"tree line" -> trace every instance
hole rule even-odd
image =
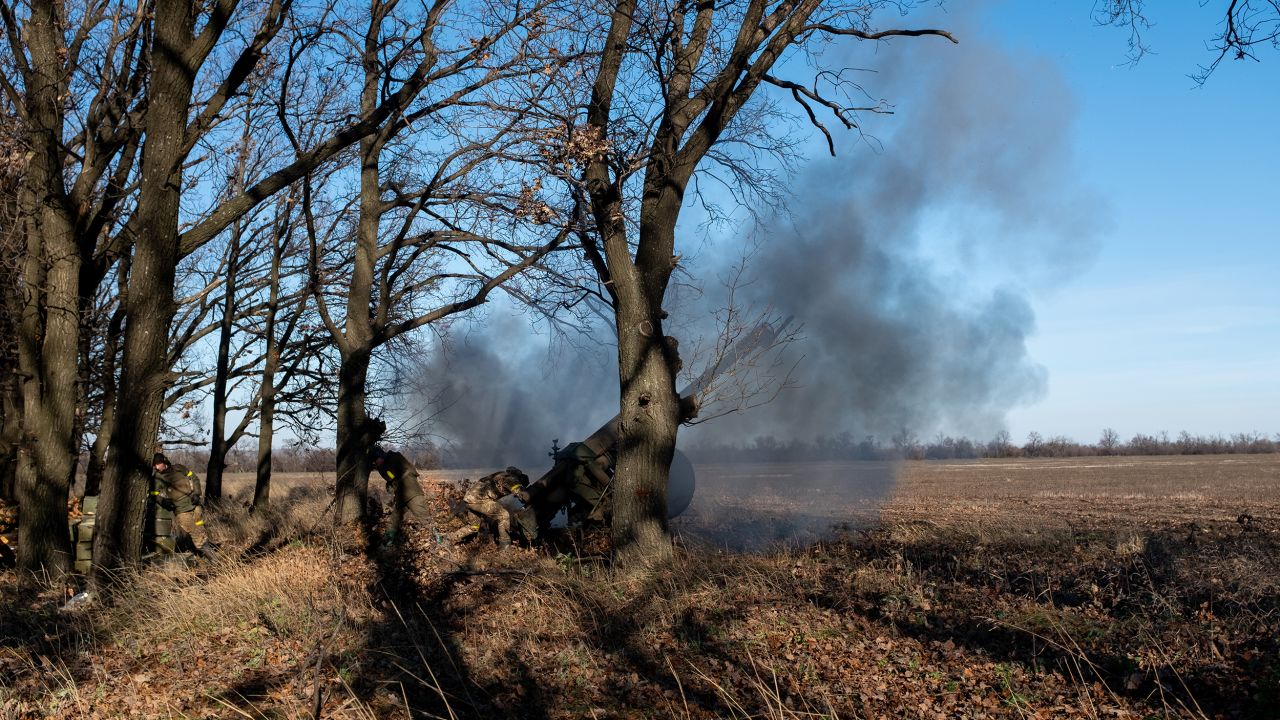
[[[746,442],[698,441],[685,450],[695,463],[739,463],[837,461],[948,460],[961,459],[1252,454],[1280,453],[1280,434],[1269,436],[1260,432],[1202,435],[1182,431],[1178,433],[1137,434],[1123,441],[1115,431],[1107,427],[1093,443],[1080,442],[1061,435],[1046,436],[1032,430],[1020,445],[1005,431],[986,441],[940,434],[926,441],[901,432],[886,442],[870,435],[859,439],[848,432],[806,440],[759,436]],[[332,472],[336,455],[332,448],[292,446],[275,452],[274,463],[276,471],[289,473]],[[471,456],[458,457],[455,452],[427,439],[407,443],[400,450],[420,468],[467,467],[484,465]],[[256,456],[251,449],[234,448],[225,455],[228,472],[249,473],[255,470]],[[174,458],[191,466],[206,466],[211,454],[205,449],[191,449],[174,452]]]
[[[276,430],[313,440],[319,427],[334,427],[335,522],[363,521],[369,469],[366,448],[381,432],[377,418],[396,397],[425,338],[442,335],[501,291],[553,326],[579,327],[583,317],[607,317],[617,350],[621,423],[614,529],[616,544],[646,558],[666,555],[665,482],[679,427],[692,406],[675,392],[680,346],[665,330],[667,289],[682,268],[677,229],[683,209],[694,203],[723,218],[723,202],[760,211],[780,204],[776,173],[800,160],[800,144],[776,128],[807,122],[835,152],[835,130],[856,130],[862,113],[883,111],[828,50],[833,43],[955,41],[947,31],[911,24],[912,3],[821,0],[613,0],[602,4],[568,0],[0,0],[0,494],[18,501],[20,566],[57,577],[71,568],[64,509],[83,453],[87,491],[99,495],[93,577],[138,564],[152,454],[193,441],[191,419],[207,400],[214,411],[204,494],[217,503],[231,447],[256,443],[254,506],[269,505]],[[1129,2],[1108,22],[1140,21]]]
[[[369,469],[367,446],[382,434],[378,417],[394,399],[423,344],[503,291],[541,319],[574,327],[585,313],[609,317],[615,331],[623,420],[614,529],[618,544],[645,557],[666,554],[664,484],[679,425],[691,405],[676,396],[679,344],[664,331],[666,290],[681,266],[675,231],[683,208],[702,195],[701,182],[722,183],[736,202],[753,199],[758,179],[798,156],[795,144],[772,136],[772,123],[799,116],[827,135],[827,124],[855,127],[858,90],[817,58],[827,41],[876,42],[895,37],[950,36],[942,30],[882,25],[901,20],[898,3],[749,0],[743,3],[544,0],[214,0],[199,4],[178,0],[0,1],[0,210],[1,362],[0,493],[18,501],[20,566],[58,576],[71,566],[64,507],[84,453],[87,491],[99,495],[94,574],[138,564],[152,453],[193,442],[191,421],[208,399],[214,409],[204,494],[217,503],[232,446],[257,439],[255,506],[269,505],[275,433],[282,424],[300,439],[313,439],[319,427],[334,427],[335,521],[364,521]]]
[[[812,440],[792,439],[782,440],[772,436],[761,436],[745,443],[702,441],[686,451],[695,462],[710,463],[768,462],[932,460],[996,458],[1053,458],[1076,457],[1234,454],[1267,454],[1280,452],[1280,434],[1272,436],[1257,432],[1237,433],[1229,435],[1194,435],[1184,430],[1175,436],[1163,431],[1154,435],[1138,433],[1125,442],[1112,428],[1105,428],[1095,443],[1082,443],[1061,435],[1046,437],[1035,431],[1030,432],[1022,445],[1013,442],[1008,432],[1002,431],[990,440],[980,441],[961,436],[939,435],[930,440],[922,440],[906,430],[885,441],[869,435],[859,439],[849,433],[818,437]]]

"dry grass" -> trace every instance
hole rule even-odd
[[[716,551],[694,532],[715,520],[704,514],[670,564],[623,572],[601,560],[592,537],[558,551],[518,550],[502,553],[480,543],[454,548],[438,545],[428,527],[415,528],[400,551],[371,549],[330,534],[324,479],[302,478],[269,515],[250,516],[235,502],[217,519],[226,558],[215,565],[151,567],[114,603],[76,615],[57,614],[57,594],[31,597],[0,581],[7,612],[0,624],[0,717],[171,717],[300,718],[324,718],[475,717],[617,718],[1144,717],[1264,717],[1280,704],[1280,531],[1263,490],[1250,524],[1237,523],[1228,507],[1244,495],[1183,496],[1167,513],[1114,515],[1107,504],[1068,497],[1034,498],[1040,488],[948,467],[930,480],[910,465],[880,523],[762,555]],[[1134,490],[1125,469],[1119,484],[1098,496],[1138,505],[1184,493],[1191,476],[1166,478],[1165,495]],[[785,510],[786,492],[768,494],[761,516]],[[915,509],[936,502],[934,515]]]

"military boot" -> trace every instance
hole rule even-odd
[[[206,540],[200,547],[199,551],[205,560],[212,562],[217,561],[219,557],[216,548],[212,542]]]

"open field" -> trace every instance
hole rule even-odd
[[[1233,524],[1246,512],[1257,521],[1280,525],[1280,455],[1236,455],[1228,456],[1106,457],[887,463],[830,463],[699,466],[699,491],[689,516],[677,522],[677,527],[733,545],[755,547],[775,542],[814,541],[828,534],[833,525],[920,522],[937,527],[975,531],[1013,530],[1044,533],[1091,527],[1120,531],[1147,528]]]
[[[1245,512],[1259,521],[1280,522],[1280,455],[1229,455],[1221,456],[1107,457],[943,461],[697,465],[698,492],[689,512],[674,525],[694,535],[724,524],[723,515],[751,519],[767,539],[785,542],[816,540],[837,525],[913,521],[974,529],[1016,526],[1042,530],[1067,529],[1082,525],[1137,528],[1180,523],[1232,524]],[[280,507],[301,506],[300,513],[314,512],[316,499],[328,500],[332,473],[277,473],[272,494]],[[436,469],[422,472],[421,480],[428,489],[448,486],[492,472],[494,468]],[[246,503],[252,498],[252,474],[234,473],[226,476],[227,493],[235,502]],[[382,500],[381,482],[375,476],[370,483],[371,494]]]
[[[455,480],[481,471],[446,471],[426,478],[439,510],[435,528],[417,527],[398,551],[368,543],[354,530],[333,531],[325,514],[329,479],[321,474],[281,477],[272,514],[250,518],[234,503],[217,523],[228,559],[215,566],[153,568],[118,600],[74,614],[57,613],[61,589],[20,590],[8,574],[0,582],[0,717],[205,717],[298,718],[322,717],[703,718],[1280,717],[1280,455],[877,464],[699,467],[699,494],[690,513],[674,522],[680,546],[673,564],[626,572],[607,566],[599,549],[607,537],[566,537],[554,548],[497,552],[481,541],[455,548],[435,540],[451,524],[443,498]],[[248,491],[243,478],[228,483],[237,499]]]
[[[972,522],[1016,522],[1052,528],[1095,524],[1147,526],[1185,522],[1203,525],[1235,522],[1242,512],[1273,522],[1280,519],[1280,455],[1234,455],[1230,456],[1110,457],[1028,460],[989,460],[966,462],[908,463],[885,515],[886,519],[925,519],[941,523]]]

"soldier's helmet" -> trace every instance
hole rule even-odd
[[[152,467],[162,464],[166,466],[171,466],[172,464],[165,454],[159,452],[153,453]]]
[[[530,481],[528,475],[524,473],[518,468],[514,466],[507,466],[506,473],[510,484],[518,484],[521,488],[529,486]]]

